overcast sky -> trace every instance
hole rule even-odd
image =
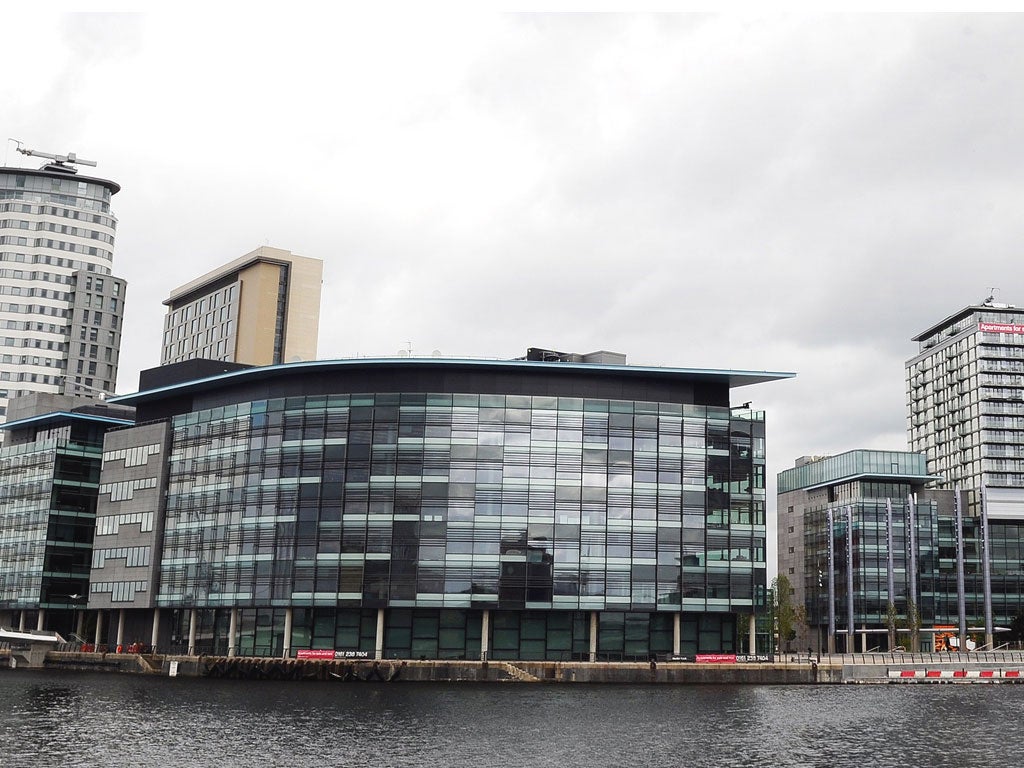
[[[0,81],[0,115],[6,134],[33,148],[97,160],[93,174],[120,182],[115,272],[130,281],[118,391],[135,391],[138,371],[158,364],[164,300],[170,289],[265,243],[325,261],[320,346],[321,358],[398,353],[512,357],[534,346],[581,352],[604,349],[627,352],[629,363],[797,372],[797,379],[739,389],[733,399],[767,410],[771,477],[800,455],[866,448],[906,449],[904,361],[916,351],[910,337],[996,288],[999,301],[1024,304],[1020,264],[1024,167],[1024,15],[753,16],[641,15],[315,15],[308,9],[276,17],[207,14],[19,16],[20,35],[4,35],[5,75]],[[5,164],[35,166],[6,143]]]

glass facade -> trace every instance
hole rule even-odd
[[[809,629],[826,634],[828,623],[828,587],[831,580],[835,597],[835,626],[838,637],[848,634],[851,599],[854,631],[869,630],[863,646],[859,638],[857,649],[888,648],[889,601],[895,606],[897,627],[908,627],[908,605],[912,601],[924,628],[956,626],[959,622],[955,493],[949,490],[924,490],[922,480],[915,476],[925,455],[867,451],[854,451],[779,473],[779,487],[788,489],[780,497],[780,572],[788,572],[796,602],[804,606]],[[989,520],[992,615],[995,627],[1009,627],[1024,611],[1024,524],[1015,521]],[[965,618],[969,627],[984,627],[984,587],[981,518],[968,515],[965,492],[962,526]],[[908,477],[894,478],[895,471],[873,477],[868,468],[883,472],[892,457],[902,456]],[[893,590],[889,592],[889,520],[887,506],[891,506]],[[829,560],[828,510],[832,513],[832,556]],[[931,646],[933,635],[926,632],[921,637],[924,647]],[[851,471],[863,469],[867,474],[845,480]],[[900,632],[896,644],[907,645],[909,638]],[[811,487],[802,490],[791,486],[801,480]],[[975,640],[981,643],[984,631],[975,631]],[[858,455],[866,460],[851,462]],[[807,469],[820,464],[814,473]],[[848,588],[851,573],[853,589]]]
[[[739,615],[764,611],[766,578],[763,414],[712,406],[575,397],[429,393],[322,394],[251,400],[174,415],[157,605],[171,609],[175,641],[188,635],[191,608],[198,609],[198,642],[212,651],[227,649],[229,610],[239,609],[239,653],[279,652],[284,643],[285,609],[292,609],[290,646],[373,651],[378,609],[387,609],[383,651],[387,657],[479,657],[485,609],[488,613],[490,658],[581,658],[589,651],[592,616],[597,622],[597,652],[607,658],[641,657],[673,650],[674,614],[679,614],[682,652],[736,649]]]
[[[53,422],[37,429],[29,427],[21,432],[33,433],[26,442],[18,442],[19,434],[0,450],[0,610],[13,619],[18,611],[47,610],[49,627],[61,631],[70,630],[73,610],[83,607],[88,586],[103,433],[110,425],[82,419],[67,423]]]
[[[0,168],[0,324],[5,332],[0,338],[0,421],[5,420],[9,399],[32,392],[63,393],[93,398],[101,391],[112,392],[116,381],[125,283],[111,274],[117,220],[110,213],[110,199],[120,188],[115,182],[82,176],[49,166],[47,170]]]
[[[903,451],[854,450],[833,456],[824,457],[786,470],[778,474],[778,492],[783,493],[824,484],[833,484],[840,480],[865,475],[876,477],[892,476],[897,478],[910,476],[927,477],[926,457],[922,454]]]

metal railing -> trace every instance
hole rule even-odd
[[[776,663],[787,664],[800,664],[817,663],[833,665],[886,665],[891,666],[919,664],[1024,664],[1024,650],[997,650],[961,652],[954,651],[928,652],[823,653],[819,654],[791,653],[776,655]]]

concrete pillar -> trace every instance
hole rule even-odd
[[[43,631],[45,624],[45,609],[39,608],[37,615],[37,625],[36,627],[37,631]]]
[[[76,610],[76,626],[75,633],[79,639],[83,639],[85,616],[85,611],[80,609],[81,610]]]
[[[748,626],[748,653],[752,655],[756,653],[756,615],[752,613],[749,617]]]
[[[19,621],[18,630],[22,632],[25,631],[26,625],[26,620],[25,611],[21,610],[19,613]]]
[[[598,629],[599,625],[598,612],[592,611],[590,615],[589,648],[589,661],[594,663],[597,659],[598,643]]]
[[[196,608],[191,608],[190,613],[189,633],[188,642],[188,655],[192,656],[196,655],[196,647],[197,621],[198,617]]]
[[[291,642],[293,626],[293,609],[289,606],[285,611],[285,620],[282,657],[289,658],[291,654]]]
[[[868,653],[868,636],[866,632],[862,631],[861,634],[861,653]],[[866,625],[862,623],[861,628],[862,630],[866,630]]]
[[[123,647],[124,641],[125,608],[118,611],[118,621],[116,637],[116,646]]]
[[[489,652],[489,635],[490,613],[489,609],[484,609],[482,612],[481,635],[481,650],[480,657],[481,661],[487,661]]]
[[[154,608],[153,613],[152,624],[151,641],[150,645],[153,653],[156,653],[158,644],[159,636],[160,614],[160,608]]]
[[[385,608],[378,608],[375,643],[375,659],[383,659],[384,647],[385,619]]]
[[[238,608],[233,606],[230,611],[228,646],[227,657],[235,657],[237,650],[237,636]]]
[[[102,630],[104,614],[104,610],[97,610],[96,615],[96,624],[94,638],[94,645],[98,648],[102,643]]]
[[[673,654],[677,656],[681,654],[681,613],[675,613],[673,616]]]

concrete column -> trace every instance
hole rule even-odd
[[[756,653],[756,615],[751,612],[748,622],[748,653],[752,655]]]
[[[116,646],[123,646],[124,640],[125,608],[118,611],[118,621],[116,639]]]
[[[19,613],[19,621],[18,630],[22,632],[25,631],[26,625],[26,620],[25,611],[21,610]]]
[[[156,653],[159,637],[160,613],[160,608],[154,608],[153,613],[152,624],[151,641],[150,645],[153,653]]]
[[[104,610],[97,610],[96,615],[96,624],[94,638],[94,645],[98,648],[102,643],[102,630],[104,614]]]
[[[228,646],[227,657],[235,657],[237,650],[237,636],[238,608],[233,606],[230,611]]]
[[[598,612],[592,611],[590,615],[589,648],[589,662],[596,662],[598,647],[598,626],[599,628]]]
[[[868,653],[868,637],[867,632],[863,631],[861,633],[861,653]],[[862,623],[861,628],[862,630],[866,630],[866,625]]]
[[[385,617],[385,608],[378,608],[375,644],[375,659],[383,659],[384,649]]]
[[[289,658],[291,654],[291,642],[293,626],[293,608],[287,607],[285,613],[285,621],[282,658]]]
[[[192,608],[190,611],[189,636],[188,641],[188,655],[192,656],[196,655],[196,647],[197,621],[198,617],[196,608]]]
[[[484,609],[482,612],[481,635],[481,650],[480,657],[481,661],[487,661],[489,653],[489,637],[490,613],[489,609]]]
[[[40,608],[37,614],[37,631],[41,631],[44,629],[45,621],[45,609]]]
[[[76,628],[75,633],[79,638],[83,638],[85,615],[85,611],[80,609],[81,610],[76,610]]]
[[[675,613],[673,616],[673,654],[678,656],[681,652],[681,613]]]

